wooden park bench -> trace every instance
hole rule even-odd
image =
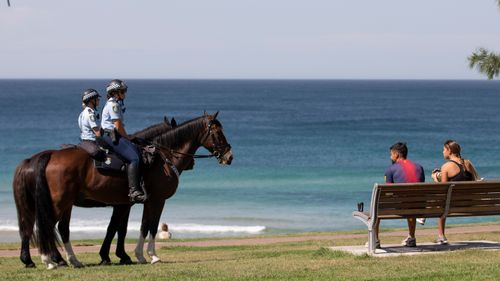
[[[369,238],[368,241],[368,253],[372,255],[375,251],[375,234],[373,230],[376,221],[388,219],[404,219],[410,217],[427,218],[477,216],[500,215],[500,181],[474,181],[468,182],[426,183],[382,184],[374,184],[369,212],[363,212],[357,211],[353,212],[353,216],[367,225]]]

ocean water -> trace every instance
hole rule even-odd
[[[210,113],[218,111],[227,138],[233,148],[234,160],[231,166],[221,166],[213,159],[196,159],[195,170],[183,173],[177,194],[167,201],[161,221],[168,223],[175,237],[201,237],[363,229],[364,225],[351,216],[357,202],[363,201],[368,205],[373,184],[383,181],[383,172],[390,163],[388,148],[395,142],[404,141],[409,145],[409,158],[424,166],[427,181],[431,181],[429,172],[442,164],[442,145],[446,139],[456,139],[462,146],[463,156],[472,160],[482,177],[489,179],[500,178],[500,82],[491,81],[310,80],[127,80],[129,91],[126,102],[126,129],[132,132],[161,121],[165,115],[180,122],[202,115],[205,110]],[[80,93],[87,88],[94,88],[104,94],[105,80],[0,80],[0,241],[16,240],[17,223],[11,185],[13,172],[19,161],[41,150],[56,148],[63,143],[77,143],[79,134],[77,119],[80,112]],[[111,214],[111,208],[74,208],[71,226],[73,238],[102,238]],[[142,205],[135,205],[132,210],[129,227],[132,237],[137,236],[142,212]],[[456,223],[498,220],[498,216],[466,219],[449,219],[449,223]],[[383,222],[382,226],[405,226],[405,221]]]

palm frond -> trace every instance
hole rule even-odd
[[[471,56],[468,57],[469,63],[469,68],[477,68],[478,72],[486,75],[490,80],[494,78],[499,76],[500,72],[500,54],[496,54],[487,50],[483,48],[479,48],[476,52],[473,52]]]

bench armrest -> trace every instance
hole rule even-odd
[[[372,225],[372,219],[369,213],[365,212],[354,211],[352,214],[354,218],[358,219],[361,221],[369,227]]]

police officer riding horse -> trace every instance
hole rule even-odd
[[[103,109],[102,114],[101,126],[104,131],[102,139],[108,146],[126,162],[127,166],[127,172],[129,187],[129,197],[131,202],[136,203],[144,203],[146,197],[140,185],[140,152],[136,145],[130,141],[130,137],[125,130],[124,119],[124,114],[125,110],[124,103],[128,87],[122,80],[116,79],[110,82],[106,88],[108,99]]]
[[[79,146],[85,150],[93,157],[98,157],[100,150],[96,144],[96,139],[101,137],[101,132],[100,127],[98,124],[99,119],[99,115],[96,111],[99,104],[99,100],[100,96],[96,90],[92,89],[86,89],[82,94],[82,104],[83,110],[80,114],[78,120],[78,124],[80,128],[80,140]]]

